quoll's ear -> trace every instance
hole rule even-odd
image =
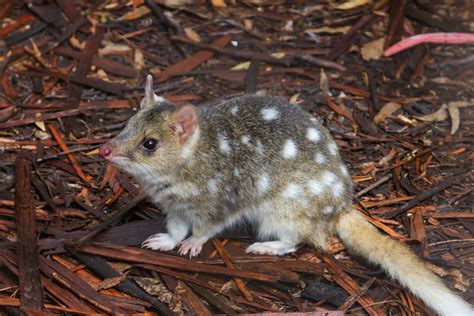
[[[198,115],[197,110],[195,106],[191,104],[180,105],[174,112],[175,122],[173,129],[180,138],[180,144],[184,144],[195,132],[198,126]]]
[[[152,105],[154,105],[160,102],[164,101],[164,99],[163,98],[156,95],[153,90],[153,78],[151,75],[147,75],[146,79],[145,90],[145,95],[140,104],[140,108],[142,109]]]

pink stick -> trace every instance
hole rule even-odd
[[[423,34],[412,36],[401,41],[388,48],[384,53],[384,57],[388,57],[392,55],[416,45],[426,43],[436,43],[459,44],[474,43],[474,34],[468,33],[426,33],[428,34]]]

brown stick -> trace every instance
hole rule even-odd
[[[36,240],[36,222],[31,193],[31,163],[27,158],[18,157],[15,162],[16,178],[15,192],[17,231],[17,259],[20,295],[21,305],[22,309],[32,309],[43,311],[43,290],[40,278],[38,255],[38,250]]]
[[[228,268],[235,269],[235,265],[233,263],[231,258],[227,252],[225,251],[224,247],[221,242],[217,239],[213,239],[212,241],[213,243],[215,248],[223,260],[225,264]],[[252,301],[253,301],[253,297],[252,295],[245,285],[245,284],[241,278],[234,277],[234,281],[238,289],[240,290],[247,300]]]
[[[205,44],[182,37],[178,36],[172,36],[171,40],[178,42],[189,44],[201,49],[213,51],[221,54],[230,56],[239,59],[252,60],[264,62],[271,64],[286,66],[289,66],[295,63],[298,59],[310,64],[321,67],[330,68],[342,71],[346,68],[335,62],[325,59],[302,55],[284,57],[280,59],[271,56],[267,54],[261,54],[256,52],[236,50],[227,49],[225,48],[210,44]]]
[[[446,179],[430,189],[419,194],[413,199],[400,208],[396,210],[385,213],[385,217],[392,218],[410,209],[415,206],[419,203],[429,198],[435,194],[446,189],[447,188],[453,185],[461,182],[465,177],[469,176],[469,169],[463,169],[463,170],[447,178]]]
[[[91,181],[82,170],[75,157],[72,153],[68,153],[67,156],[80,179],[84,181],[87,185],[91,183]],[[64,152],[69,152],[69,148],[68,147],[59,133],[55,127],[55,126],[50,124],[48,127],[61,148]]]

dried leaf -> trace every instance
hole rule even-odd
[[[150,13],[150,9],[146,6],[141,6],[134,10],[126,13],[119,18],[119,20],[129,21],[130,20],[134,20],[140,18],[149,13]]]
[[[448,106],[447,106],[449,114],[451,118],[452,123],[451,130],[451,135],[455,134],[459,127],[460,123],[460,113],[459,108],[462,107],[468,107],[474,105],[474,100],[470,100],[472,101],[455,101],[448,103]]]
[[[106,279],[102,281],[98,284],[95,287],[97,291],[104,289],[108,289],[113,287],[119,284],[125,279],[127,278],[127,275],[125,274],[117,277],[109,278]]]
[[[330,91],[329,81],[327,76],[323,68],[321,68],[320,71],[320,90],[323,95],[328,97],[332,96],[331,92]]]
[[[96,78],[98,78],[106,81],[110,81],[110,80],[106,72],[102,69],[98,69],[95,75],[93,76]]]
[[[369,3],[369,0],[352,0],[339,4],[336,3],[331,5],[332,8],[340,10],[349,10]]]
[[[41,140],[51,139],[50,138],[52,137],[49,134],[43,131],[39,130],[35,130],[34,135],[37,138]]]
[[[134,61],[134,68],[139,71],[144,68],[145,62],[144,57],[142,53],[139,49],[137,49],[135,50]]]
[[[186,36],[187,37],[192,40],[196,42],[201,42],[201,38],[200,35],[191,28],[184,28],[184,32]]]
[[[388,117],[392,117],[390,116],[401,107],[401,105],[397,103],[393,102],[389,102],[384,105],[374,118],[374,122],[378,124],[383,121]]]
[[[385,41],[385,37],[384,37],[377,39],[364,44],[361,49],[361,53],[362,57],[365,61],[368,61],[374,59],[376,60],[380,58],[383,54],[383,46]]]
[[[297,93],[295,94],[290,98],[289,102],[293,104],[298,104],[303,102],[304,101],[299,99],[300,93]]]
[[[226,7],[227,7],[226,2],[225,4],[224,0],[211,0],[212,5],[215,7],[221,8]]]
[[[280,59],[286,56],[286,53],[284,52],[275,52],[277,53],[272,53],[271,56],[277,59]]]
[[[169,304],[171,300],[173,295],[159,279],[153,278],[137,277],[132,278],[147,292],[152,295],[158,297],[159,300]]]
[[[294,24],[293,20],[288,20],[285,25],[284,28],[284,30],[288,32],[292,32],[294,30],[293,26]]]
[[[417,121],[415,119],[411,119],[402,114],[398,114],[400,115],[397,115],[397,119],[398,119],[403,122],[409,125],[414,126],[416,125]]]
[[[340,33],[345,33],[351,29],[351,26],[347,26],[335,27],[334,28],[325,26],[325,27],[318,28],[314,29],[309,29],[305,30],[305,32],[322,33],[327,33],[331,34]]]
[[[451,103],[449,103],[448,106],[448,111],[451,118],[451,123],[452,121],[451,128],[451,135],[455,134],[459,127],[460,123],[460,113],[459,108],[455,105]]]
[[[251,62],[249,61],[247,61],[236,65],[231,68],[232,71],[234,71],[247,70],[250,66]]]
[[[117,44],[110,42],[108,42],[104,48],[100,49],[99,50],[99,55],[104,56],[104,55],[115,54],[121,53],[133,51],[131,50],[133,49],[128,46],[123,44]]]
[[[415,117],[418,119],[423,121],[432,122],[439,122],[444,120],[448,118],[447,108],[447,104],[443,104],[440,109],[433,113],[419,117]]]
[[[253,25],[252,20],[248,19],[244,19],[244,26],[245,30],[249,31],[252,30]]]
[[[44,132],[46,131],[46,127],[44,121],[36,121],[35,124],[38,128]]]
[[[69,40],[70,44],[75,48],[80,49],[78,50],[82,50],[84,49],[86,44],[85,41],[79,41],[75,35],[72,35]]]

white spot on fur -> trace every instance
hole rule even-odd
[[[190,186],[189,190],[192,196],[199,196],[201,192],[200,191],[198,187],[194,184],[190,184]]]
[[[243,135],[241,138],[242,143],[246,145],[250,145],[250,136],[246,135]]]
[[[307,131],[306,136],[309,141],[313,142],[317,142],[321,139],[321,135],[319,131],[315,128],[311,128],[313,127],[307,129]]]
[[[230,108],[230,112],[232,115],[236,115],[239,109],[238,106],[235,105]]]
[[[270,185],[270,179],[268,175],[269,174],[264,173],[262,174],[261,174],[257,182],[257,189],[259,193],[265,193],[268,189]]]
[[[264,147],[260,140],[257,140],[256,145],[256,153],[260,155],[264,153]]]
[[[335,144],[336,143],[332,141],[328,143],[327,147],[330,154],[333,155],[333,156],[337,154],[337,145]]]
[[[216,193],[218,190],[217,179],[213,177],[213,178],[210,179],[208,183],[208,187],[211,192]]]
[[[323,192],[325,188],[323,183],[319,181],[312,179],[313,180],[309,180],[307,184],[310,192],[315,195],[319,195],[319,194],[323,193]]]
[[[336,183],[331,186],[331,191],[334,197],[338,198],[339,197],[340,197],[343,192],[343,184],[341,182],[337,181]]]
[[[327,206],[322,209],[324,210],[322,210],[324,214],[330,214],[334,211],[333,207],[329,206]]]
[[[289,140],[286,140],[284,145],[282,154],[283,158],[288,159],[292,159],[296,157],[298,153],[298,151],[295,142],[291,139],[287,139]]]
[[[234,172],[234,176],[236,177],[240,177],[240,172],[238,168],[235,168],[233,174]]]
[[[261,110],[261,112],[262,116],[265,121],[270,121],[275,119],[279,117],[280,114],[278,110],[272,107],[270,108],[265,108]]]
[[[323,154],[318,152],[318,153],[315,154],[315,162],[319,164],[323,164],[326,160],[326,158]]]
[[[318,122],[316,118],[312,117],[310,119],[311,122],[316,123]]]
[[[301,195],[302,191],[302,187],[298,184],[294,183],[290,183],[285,189],[282,194],[283,197],[286,198],[290,199],[294,199]]]
[[[231,152],[231,147],[228,139],[226,136],[219,134],[218,137],[218,142],[219,150],[224,154],[230,154]]]
[[[336,181],[337,177],[333,172],[329,171],[324,171],[324,172],[321,177],[321,181],[322,181],[324,185],[329,186],[333,184]]]
[[[346,166],[342,165],[340,167],[341,172],[344,176],[348,176],[350,175],[348,170]]]

